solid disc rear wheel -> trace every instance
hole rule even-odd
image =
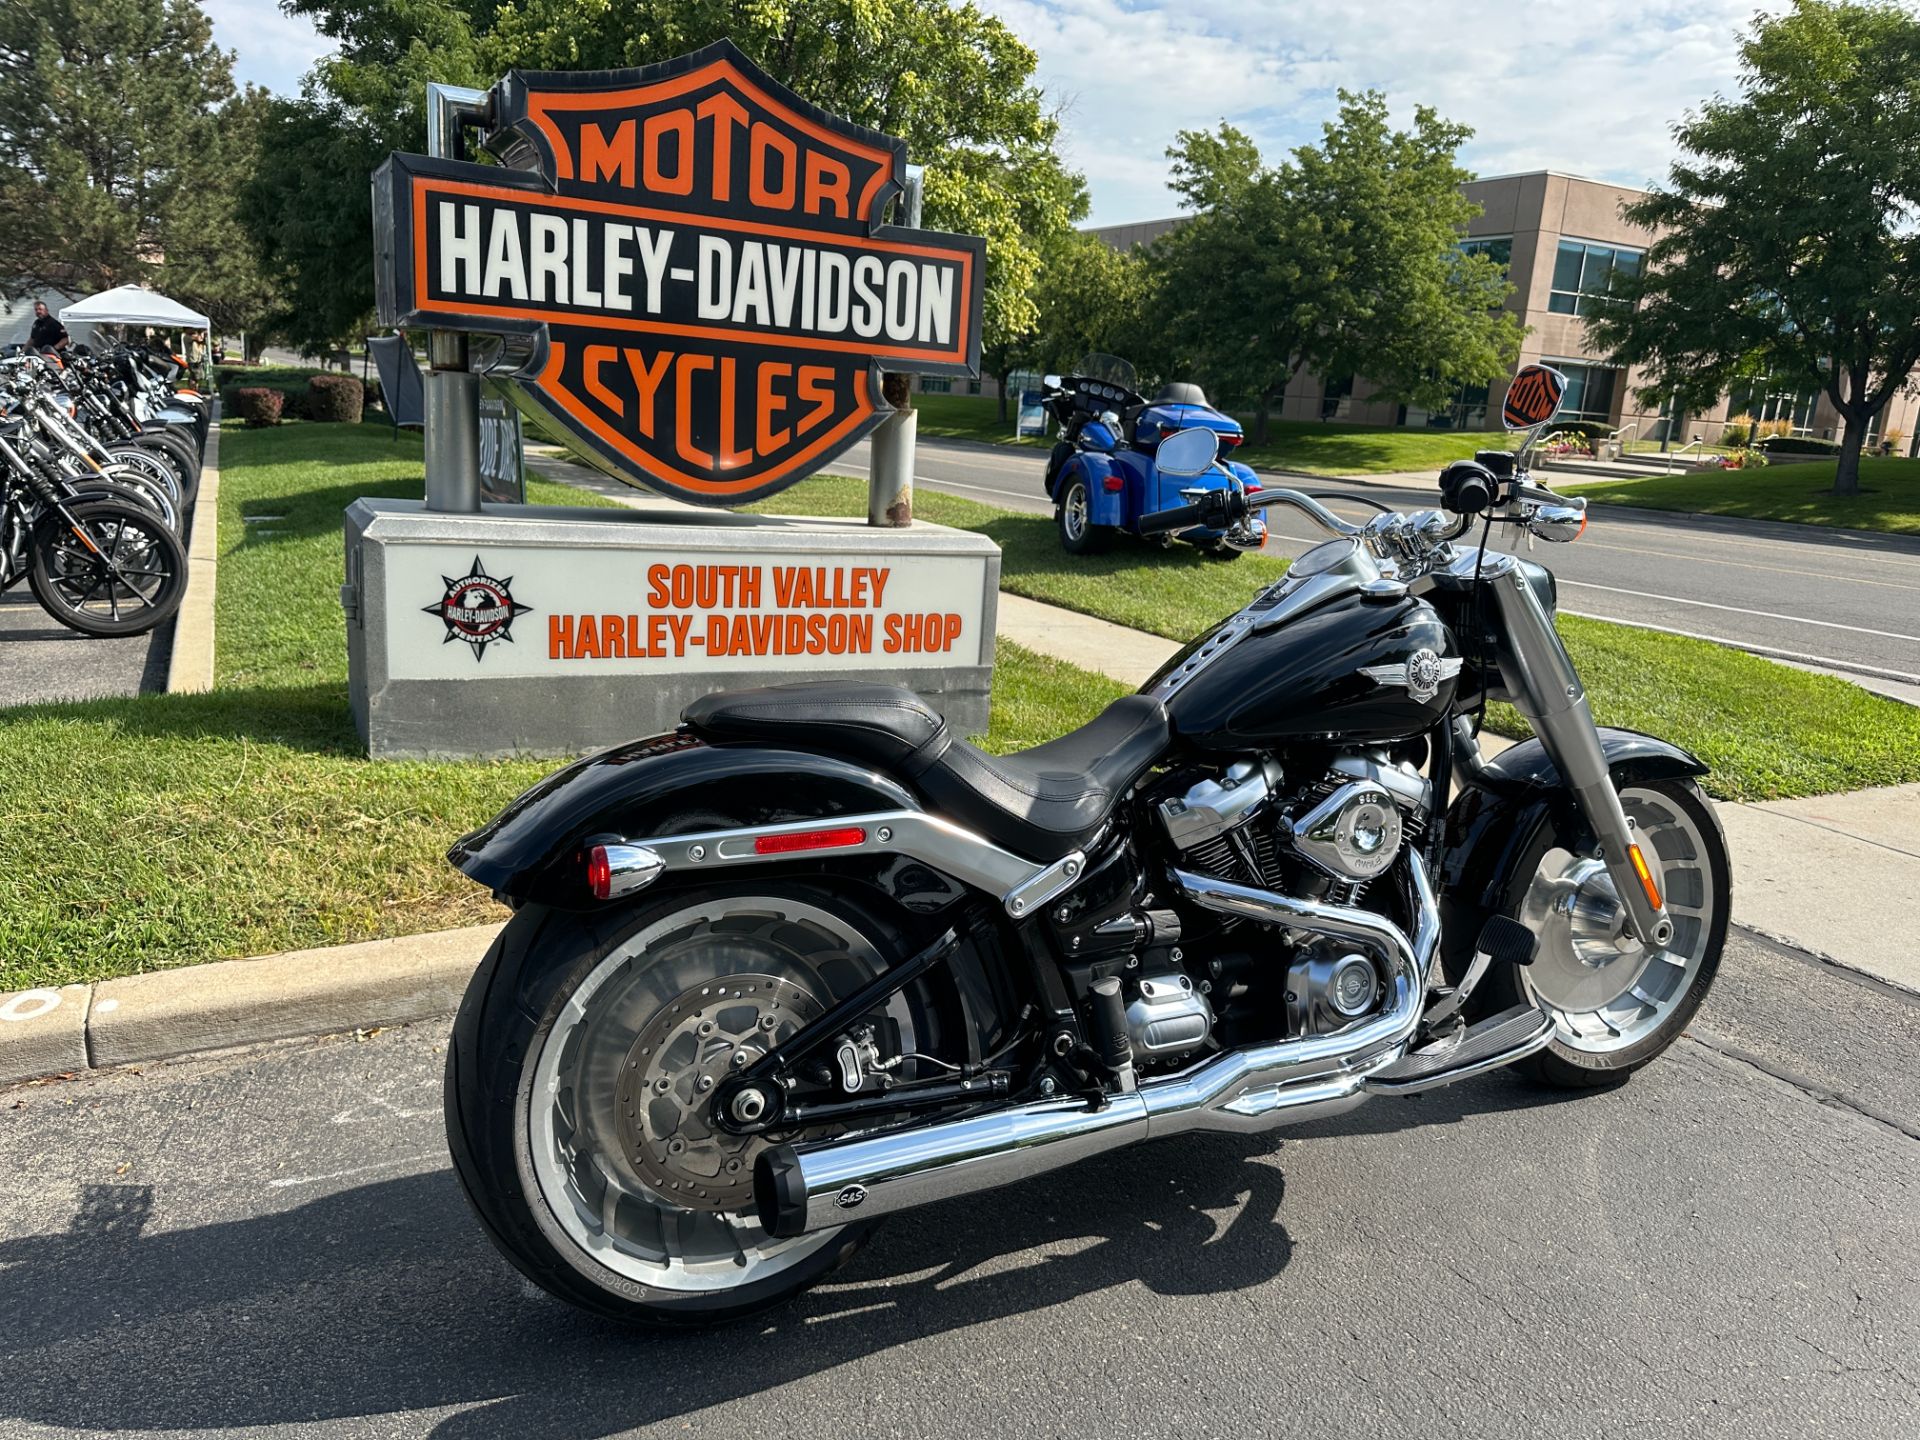
[[[729,1074],[784,1040],[885,966],[890,940],[881,926],[835,897],[768,887],[764,893],[686,892],[603,919],[527,907],[515,915],[468,990],[450,1047],[447,1088],[448,1135],[461,1179],[492,1237],[516,1267],[554,1294],[598,1313],[637,1323],[677,1325],[721,1322],[778,1303],[803,1290],[851,1256],[873,1226],[856,1224],[785,1241],[761,1228],[752,1199],[753,1160],[777,1136],[736,1137],[712,1122],[709,1097]],[[912,1049],[919,1025],[917,1007],[896,995],[884,1012],[897,1044]]]

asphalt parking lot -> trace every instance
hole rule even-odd
[[[0,596],[0,706],[147,693],[165,690],[171,645],[171,621],[148,634],[120,639],[102,639],[80,635],[54,621],[41,607],[24,580]]]
[[[491,1251],[444,1161],[439,1094],[444,1026],[427,1025],[0,1091],[0,1436],[548,1437],[638,1435],[1161,1436],[1838,1436],[1911,1440],[1920,1408],[1920,1159],[1920,1000],[1736,937],[1716,991],[1688,1039],[1626,1088],[1569,1101],[1501,1074],[1266,1138],[1185,1137],[895,1220],[830,1285],[759,1321],[699,1335],[631,1334],[579,1316],[528,1287]]]

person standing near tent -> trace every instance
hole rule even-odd
[[[63,323],[50,313],[45,301],[36,301],[34,307],[35,318],[31,329],[29,341],[30,348],[37,352],[64,349],[70,341],[69,333]]]

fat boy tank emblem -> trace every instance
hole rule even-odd
[[[1422,648],[1415,651],[1406,662],[1361,668],[1360,672],[1382,686],[1404,688],[1412,699],[1423,703],[1434,698],[1443,682],[1459,675],[1463,661],[1458,658],[1442,658],[1430,649]]]
[[[482,659],[486,646],[497,640],[512,641],[511,626],[515,617],[533,608],[515,601],[510,590],[512,577],[499,578],[487,575],[480,556],[475,555],[467,575],[459,577],[442,576],[446,589],[440,600],[423,609],[425,613],[439,617],[447,627],[443,643],[462,641],[470,646],[476,662]]]

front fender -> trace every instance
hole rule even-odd
[[[633,839],[705,828],[743,827],[854,813],[921,808],[905,788],[883,775],[840,760],[789,749],[709,745],[682,731],[616,746],[563,767],[513,800],[491,821],[459,839],[448,852],[449,862],[465,875],[505,899],[574,906],[588,904],[581,849],[587,838],[607,834]]]
[[[1483,782],[1466,785],[1449,810],[1445,822],[1445,858],[1440,871],[1446,952],[1450,960],[1469,951],[1487,917],[1503,912],[1510,892],[1545,825],[1570,833],[1584,824],[1578,808],[1537,737],[1510,747],[1487,765]],[[1600,726],[1598,734],[1614,786],[1705,775],[1710,768],[1688,752],[1661,739],[1628,730]]]

